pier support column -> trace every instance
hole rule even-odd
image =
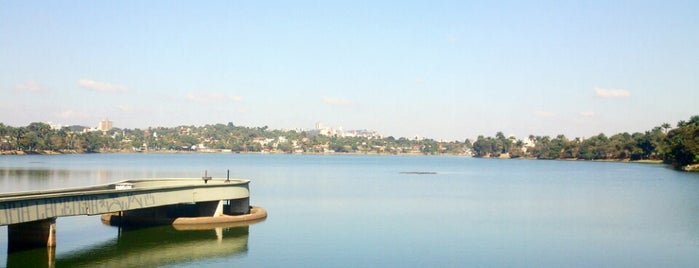
[[[215,217],[220,216],[222,216],[224,213],[223,209],[224,207],[224,202],[223,200],[219,200],[216,209],[213,216]]]
[[[18,251],[28,249],[44,247],[56,247],[56,218],[51,218],[49,219],[8,225],[8,252]]]
[[[230,205],[229,209],[226,213],[230,215],[240,215],[249,214],[250,212],[250,206],[249,197],[245,198],[237,199],[234,199],[230,200]]]
[[[223,200],[219,200],[221,201],[214,201],[202,202],[196,203],[196,205],[198,212],[197,216],[200,217],[205,216],[214,217],[223,215]]]

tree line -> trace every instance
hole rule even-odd
[[[309,153],[358,153],[403,154],[407,153],[422,154],[466,154],[469,148],[465,142],[440,142],[430,139],[421,139],[365,137],[351,137],[316,135],[304,131],[288,130],[272,130],[267,127],[250,127],[236,126],[232,123],[197,126],[160,127],[144,129],[124,129],[116,128],[106,131],[86,131],[85,127],[75,126],[52,129],[49,124],[36,122],[24,127],[12,127],[0,123],[0,150],[6,154],[19,152],[26,153],[90,153],[131,151],[209,151],[256,152]]]
[[[526,140],[518,140],[513,137],[507,137],[500,131],[493,137],[480,136],[474,141],[438,141],[431,139],[415,139],[388,137],[352,137],[312,135],[304,131],[271,130],[267,127],[250,127],[236,126],[232,123],[197,126],[160,127],[144,129],[122,129],[116,128],[106,131],[85,131],[84,127],[76,126],[53,129],[46,123],[32,123],[24,127],[12,127],[0,123],[0,151],[6,154],[19,152],[28,153],[91,153],[129,151],[209,151],[222,150],[234,152],[326,153],[424,154],[429,155],[439,154],[470,155],[477,157],[490,157],[552,159],[614,160],[660,160],[679,168],[699,163],[699,116],[693,116],[687,121],[680,121],[674,129],[667,123],[642,133],[621,133],[609,136],[602,133],[591,137],[570,139],[561,134],[555,137],[530,135]]]
[[[475,157],[503,157],[513,158],[524,157],[540,159],[572,159],[595,160],[661,160],[676,167],[680,168],[699,163],[699,116],[692,116],[689,121],[681,121],[677,123],[677,128],[672,128],[668,122],[643,133],[620,133],[608,137],[602,133],[592,137],[569,139],[562,134],[555,137],[530,135],[526,141],[517,140],[512,137],[505,137],[500,131],[493,137],[480,136],[472,143],[472,152]]]

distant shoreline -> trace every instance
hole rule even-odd
[[[82,154],[86,155],[91,154],[226,154],[271,155],[370,155],[393,156],[452,156],[469,157],[487,159],[497,159],[514,160],[518,159],[537,160],[570,161],[605,162],[630,163],[639,164],[666,164],[661,160],[650,160],[646,159],[642,160],[618,159],[596,159],[590,160],[574,158],[564,159],[540,159],[528,157],[519,157],[515,158],[503,157],[474,157],[469,155],[459,154],[439,154],[403,153],[392,154],[388,153],[366,152],[367,153],[358,152],[348,153],[344,152],[338,153],[339,152],[310,153],[306,152],[302,153],[268,152],[235,152],[217,151],[213,150],[209,151],[153,151],[139,152],[123,150],[119,151],[113,151],[90,153],[83,153],[75,151],[60,151],[44,150],[42,151],[0,151],[0,156],[43,155],[61,155]],[[678,170],[690,172],[699,172],[699,164],[694,164],[679,168]]]
[[[509,159],[514,160],[518,159],[537,160],[579,161],[602,162],[623,162],[634,163],[657,164],[663,164],[663,160],[654,160],[606,159],[598,159],[588,160],[576,158],[562,159],[540,159],[528,157],[518,157],[514,158],[506,157],[474,157],[469,155],[459,154],[434,154],[434,155],[418,153],[399,153],[395,154],[391,153],[364,152],[326,152],[322,153],[310,152],[297,153],[275,152],[238,152],[214,150],[204,151],[177,151],[173,150],[151,151],[145,151],[141,152],[124,150],[118,151],[111,151],[91,153],[84,153],[73,151],[62,151],[44,150],[42,151],[0,151],[0,155],[59,155],[82,154],[86,155],[91,154],[227,154],[268,155],[373,155],[396,156],[458,156],[488,159]]]
[[[82,154],[86,155],[91,154],[231,154],[268,155],[373,155],[420,156],[430,156],[429,154],[415,153],[378,153],[373,151],[367,152],[308,152],[296,153],[278,152],[274,151],[270,152],[239,152],[215,150],[203,151],[181,151],[171,150],[149,151],[141,151],[143,152],[125,150],[109,151],[102,152],[88,153],[73,151],[55,151],[51,150],[33,151],[18,151],[0,151],[0,155],[61,155]],[[435,154],[434,156],[471,156],[462,154]]]

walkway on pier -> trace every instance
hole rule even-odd
[[[188,216],[209,217],[232,215],[244,215],[250,213],[249,196],[249,180],[235,179],[213,179],[206,177],[202,179],[152,179],[130,180],[104,185],[41,191],[20,192],[0,194],[0,226],[8,225],[8,240],[10,248],[16,245],[35,247],[40,246],[55,246],[55,218],[65,216],[106,214],[118,212],[122,216],[147,220],[148,218],[159,219],[169,217],[185,208],[190,212]]]

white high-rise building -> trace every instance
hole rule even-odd
[[[98,129],[98,130],[103,131],[108,131],[112,129],[113,127],[113,123],[109,119],[105,119],[105,120],[99,122]]]

